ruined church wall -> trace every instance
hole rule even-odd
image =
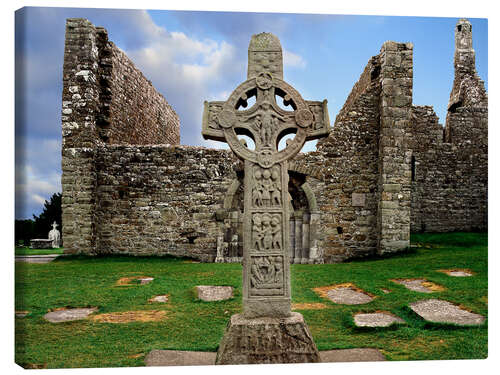
[[[380,106],[380,117],[378,185],[378,210],[377,231],[379,235],[378,254],[382,255],[402,251],[410,246],[411,189],[410,170],[411,152],[407,144],[409,122],[412,104],[413,72],[413,43],[398,43],[391,41],[386,41],[382,46],[380,55],[381,71],[379,79],[381,83]]]
[[[372,255],[376,252],[378,239],[376,229],[377,209],[379,107],[380,83],[378,77],[380,70],[379,59],[376,55],[370,60],[337,117],[334,125],[328,137],[318,142],[317,151],[299,155],[295,158],[294,165],[297,170],[316,169],[315,173],[307,177],[307,181],[314,192],[321,215],[321,221],[319,246],[326,263],[339,262],[351,258]]]
[[[235,160],[230,151],[210,149],[199,147],[162,145],[148,146],[113,145],[100,147],[97,154],[96,164],[97,168],[98,226],[96,249],[99,254],[161,255],[167,254],[192,257],[204,261],[214,261],[217,248],[217,238],[222,235],[222,223],[217,220],[216,213],[222,206],[228,188],[236,176],[233,167]]]
[[[62,114],[62,234],[65,240],[65,253],[96,254],[97,224],[97,170],[96,166],[97,148],[109,143],[118,142],[142,144],[147,143],[179,143],[179,122],[178,117],[162,96],[154,90],[151,84],[134,66],[122,51],[108,41],[106,30],[95,26],[85,18],[67,19],[65,40],[63,70]]]
[[[136,144],[140,145],[153,144],[180,144],[180,122],[178,116],[162,95],[154,88],[152,84],[134,64],[123,51],[107,39],[107,31],[101,28],[98,33],[101,47],[99,51],[102,93],[101,98],[101,112],[98,123],[100,130],[100,135],[107,144]]]
[[[412,205],[411,226],[412,232],[487,231],[487,192],[488,188],[487,125],[487,108],[458,108],[455,113],[448,117],[448,121],[456,121],[455,128],[467,129],[470,136],[463,139],[455,138],[453,143],[443,143],[443,127],[439,124],[432,107],[414,107],[411,125],[413,154],[414,162],[412,184]]]
[[[95,155],[95,148],[101,142],[98,136],[96,122],[96,115],[99,111],[99,93],[98,50],[97,46],[96,29],[89,21],[81,19],[69,19],[66,24],[66,33],[63,68],[62,115],[62,232],[66,253],[73,253],[80,252],[88,254],[94,254],[95,248],[95,214],[96,200],[95,196],[96,178],[96,173],[94,161]]]

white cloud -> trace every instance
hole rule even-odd
[[[181,143],[194,145],[207,144],[201,138],[201,123],[204,100],[226,100],[229,95],[226,87],[236,87],[236,84],[245,79],[243,68],[245,65],[243,61],[238,61],[236,50],[233,45],[225,41],[217,41],[209,39],[200,40],[185,33],[158,27],[147,13],[141,13],[141,31],[145,33],[143,37],[144,43],[134,48],[130,48],[124,51],[134,63],[163,95],[180,117],[181,125]]]
[[[16,142],[16,179],[15,184],[16,206],[19,210],[18,215],[21,217],[29,217],[31,212],[40,212],[45,201],[50,199],[53,194],[61,191],[60,157],[56,156],[60,154],[61,144],[60,140],[54,139],[32,139],[24,137],[20,137]]]
[[[305,59],[301,56],[293,53],[285,49],[283,51],[283,62],[285,66],[301,68],[305,68],[306,67],[306,63]]]
[[[34,202],[39,204],[43,204],[45,203],[45,199],[39,195],[37,194],[33,194],[31,197],[32,201],[34,201]]]

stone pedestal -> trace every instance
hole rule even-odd
[[[52,249],[53,247],[53,241],[50,239],[31,239],[30,242],[30,248],[33,249]]]
[[[288,318],[279,318],[265,317],[249,319],[240,314],[236,314],[232,316],[219,347],[216,360],[216,365],[231,364],[253,364],[266,363],[270,364],[289,363],[313,363],[320,362],[320,357],[318,351],[302,315],[294,311]]]

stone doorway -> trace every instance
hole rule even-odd
[[[320,213],[317,207],[315,195],[306,180],[306,175],[293,171],[289,171],[289,193],[291,197],[290,218],[290,251],[289,255],[291,263],[306,264],[323,263],[318,250],[318,233],[320,221]],[[228,189],[224,203],[223,218],[220,222],[221,228],[220,235],[217,241],[217,254],[215,262],[241,262],[243,255],[243,242],[242,238],[243,220],[243,171],[238,171],[237,176]]]

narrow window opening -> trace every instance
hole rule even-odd
[[[343,234],[343,228],[339,226],[338,228],[337,226],[337,230],[338,234]]]

